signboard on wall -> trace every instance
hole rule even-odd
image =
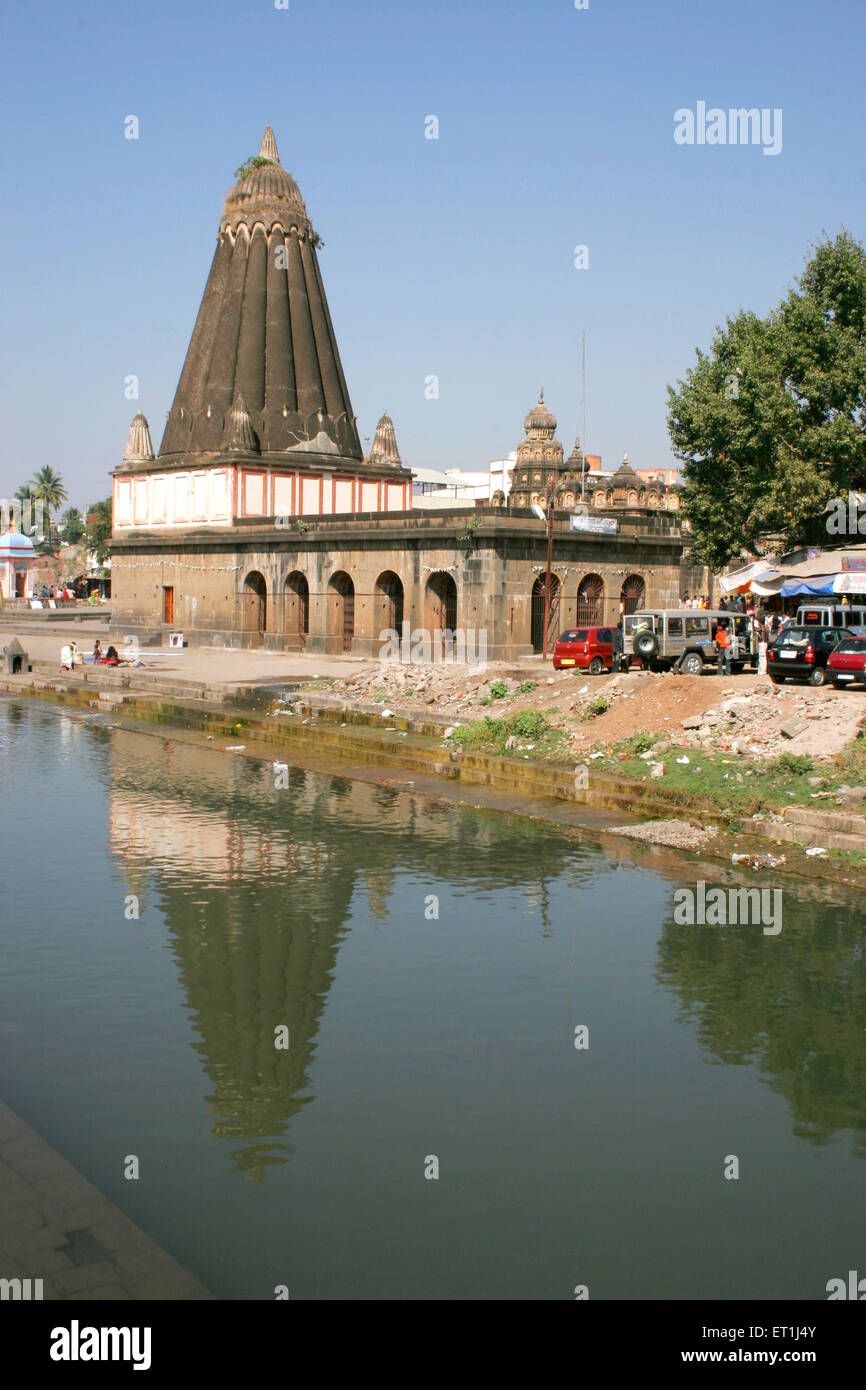
[[[614,518],[593,516],[580,513],[570,515],[570,529],[574,531],[586,532],[598,534],[616,534],[618,530],[618,519]]]
[[[846,573],[837,574],[834,578],[833,587],[834,593],[851,594],[866,594],[866,573]]]

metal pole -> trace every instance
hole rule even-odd
[[[584,453],[584,467],[582,468],[581,483],[581,498],[585,499],[585,482],[586,476],[585,459],[586,437],[586,416],[585,393],[585,331],[582,331],[582,360],[581,393],[582,419],[581,430],[582,446]]]
[[[548,496],[548,516],[547,520],[548,534],[545,592],[544,628],[543,641],[543,661],[547,660],[548,633],[550,608],[551,574],[553,527],[554,503],[554,491]]]

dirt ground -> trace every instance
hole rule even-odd
[[[721,678],[711,673],[695,676],[640,671],[595,677],[585,673],[530,666],[478,669],[446,665],[427,667],[380,663],[370,672],[331,683],[331,688],[363,701],[376,700],[393,710],[429,710],[463,723],[485,717],[502,718],[522,709],[537,710],[568,735],[569,746],[576,754],[612,745],[637,733],[660,733],[676,746],[712,748],[751,757],[773,757],[786,750],[826,759],[855,738],[866,716],[866,692],[793,684],[775,687],[768,677],[750,673]],[[598,712],[602,699],[608,707]]]

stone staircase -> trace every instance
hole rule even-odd
[[[776,839],[799,844],[808,847],[812,846],[866,852],[866,814],[843,810],[822,810],[806,807],[790,807],[785,810],[783,822],[773,822],[766,832]]]

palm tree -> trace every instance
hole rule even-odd
[[[31,535],[40,528],[42,505],[29,484],[23,483],[14,494],[15,500],[19,505],[20,525],[23,533]],[[6,522],[4,517],[4,528]]]
[[[62,477],[53,470],[50,466],[46,465],[35,474],[32,480],[33,496],[44,502],[48,509],[48,531],[49,537],[52,529],[52,509],[57,508],[67,499],[67,493],[62,481]]]

